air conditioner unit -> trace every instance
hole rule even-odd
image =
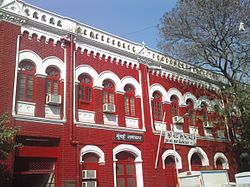
[[[204,122],[203,123],[203,127],[206,128],[212,128],[213,127],[211,123],[212,122],[206,121]]]
[[[47,94],[46,99],[46,104],[51,105],[60,105],[61,103],[61,95]]]
[[[115,105],[111,103],[106,103],[104,104],[103,105],[103,112],[108,113],[115,113]]]
[[[218,138],[225,138],[224,130],[218,130],[217,133]]]
[[[180,116],[175,116],[172,118],[173,124],[180,124],[184,123],[184,118]]]
[[[82,170],[82,178],[85,179],[96,179],[96,170]]]
[[[85,181],[87,182],[82,182],[82,187],[97,187],[97,182],[95,181]]]

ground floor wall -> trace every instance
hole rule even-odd
[[[203,170],[224,169],[228,171],[231,182],[236,172],[234,156],[231,147],[228,143],[221,141],[215,141],[198,139],[196,146],[175,145],[176,155],[172,144],[165,144],[162,139],[159,149],[159,155],[157,163],[156,160],[159,136],[152,133],[144,132],[123,132],[119,131],[78,127],[75,132],[72,140],[66,135],[56,139],[50,140],[51,144],[34,143],[31,145],[25,145],[17,151],[14,161],[14,173],[15,181],[14,186],[27,186],[27,181],[31,181],[36,182],[35,186],[41,186],[45,184],[52,187],[78,187],[82,186],[115,187],[150,187],[154,186],[161,187],[172,187],[176,185],[177,179],[177,173],[193,170]],[[44,140],[41,138],[33,138],[33,140]]]

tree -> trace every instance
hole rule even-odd
[[[9,115],[6,113],[0,116],[0,160],[4,160],[8,157],[9,153],[13,151],[16,148],[20,146],[20,144],[16,143],[15,140],[16,135],[18,131],[18,128],[16,127],[11,127],[9,121]]]
[[[161,36],[161,41],[159,42],[159,46],[166,54],[187,62],[188,62],[222,75],[227,79],[232,87],[237,88],[237,83],[249,82],[250,64],[250,42],[249,38],[250,34],[250,28],[243,31],[239,30],[240,23],[244,23],[246,27],[250,25],[250,0],[223,0],[179,0],[176,6],[172,11],[165,13],[161,20],[161,24],[159,25],[159,29]]]
[[[250,0],[177,0],[176,7],[169,12],[164,14],[158,27],[160,33],[161,39],[158,46],[165,53],[170,56],[195,65],[221,75],[227,79],[228,83],[223,91],[224,96],[227,101],[225,111],[226,117],[234,124],[236,118],[237,124],[236,132],[241,132],[241,138],[236,138],[238,144],[250,153]],[[246,26],[239,29],[239,26]]]
[[[20,146],[20,144],[16,143],[15,139],[16,137],[16,135],[19,129],[16,127],[11,127],[10,124],[10,119],[8,114],[6,113],[0,116],[0,118],[0,186],[7,186],[11,183],[12,175],[9,167],[3,162],[1,162],[2,161],[6,159],[7,159],[8,155],[16,148]]]

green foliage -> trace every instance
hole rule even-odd
[[[229,119],[237,119],[236,123],[234,129],[235,127],[236,134],[237,132],[239,136],[235,136],[236,145],[240,146],[241,147],[246,150],[250,151],[250,87],[248,86],[239,86],[235,89],[230,88],[224,91],[227,97],[227,104],[225,109],[226,113],[225,113]]]
[[[237,82],[249,82],[250,64],[250,42],[249,38],[250,32],[250,0],[244,0],[179,0],[176,7],[172,11],[168,12],[163,16],[159,25],[159,31],[161,35],[161,41],[159,42],[159,46],[166,54],[187,62],[191,63],[222,75],[227,79],[230,84],[233,88]],[[239,30],[240,22],[243,22],[245,26],[245,30]]]
[[[14,150],[16,148],[20,146],[20,144],[16,143],[15,140],[16,135],[19,129],[16,127],[11,127],[10,124],[10,119],[8,114],[6,113],[0,116],[0,160],[3,160],[7,158],[8,154]]]
[[[224,115],[230,121],[237,119],[237,124],[235,124],[235,131],[240,134],[240,138],[236,136],[236,144],[250,151],[250,75],[250,42],[249,38],[250,34],[250,0],[178,0],[175,8],[169,12],[164,14],[159,25],[159,29],[161,40],[158,45],[165,54],[195,65],[221,75],[228,81],[228,88],[224,92],[223,98],[227,100],[225,108]],[[244,29],[239,29],[239,25],[244,23]]]

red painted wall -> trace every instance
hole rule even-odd
[[[95,56],[91,51],[89,56],[87,51],[82,53],[80,48],[76,50],[76,67],[83,64],[87,64],[94,68],[99,73],[109,70],[113,72],[121,79],[128,75],[140,82],[139,70],[141,74],[142,98],[137,99],[137,112],[139,120],[139,127],[142,128],[142,121],[144,121],[146,130],[144,133],[138,133],[143,135],[144,139],[144,143],[128,142],[121,142],[114,140],[116,130],[105,130],[93,128],[82,127],[78,127],[74,124],[73,107],[73,74],[74,68],[72,62],[72,47],[70,42],[66,42],[65,45],[67,56],[66,62],[67,66],[66,87],[66,121],[61,124],[54,124],[48,122],[13,120],[11,124],[22,127],[19,136],[40,138],[54,138],[60,141],[54,151],[50,152],[50,148],[42,149],[38,146],[31,147],[26,147],[15,156],[27,157],[38,156],[40,150],[45,150],[49,152],[40,155],[43,157],[56,157],[56,186],[60,187],[64,185],[65,180],[76,180],[79,187],[80,175],[80,149],[87,145],[95,145],[102,149],[105,154],[105,165],[99,165],[99,186],[104,187],[109,187],[114,185],[113,169],[113,149],[120,144],[129,144],[134,146],[141,150],[143,162],[142,167],[143,167],[144,187],[150,187],[154,186],[163,187],[167,182],[166,174],[162,167],[161,156],[165,150],[172,149],[172,145],[164,144],[162,139],[161,145],[160,154],[157,170],[154,167],[159,136],[153,134],[151,120],[149,90],[149,86],[155,83],[159,83],[167,90],[173,87],[177,88],[182,93],[191,92],[198,98],[203,95],[208,95],[210,99],[217,97],[214,92],[184,84],[149,73],[146,65],[140,64],[139,69],[132,68],[126,64],[122,65],[119,59],[116,61],[106,60],[98,55]],[[11,112],[14,80],[16,49],[16,39],[18,34],[20,34],[20,27],[2,21],[0,24],[0,90],[4,90],[1,95],[0,100],[1,105],[0,112]],[[39,41],[35,34],[30,39],[27,32],[21,37],[20,50],[28,49],[33,51],[43,59],[50,56],[55,56],[64,61],[64,50],[59,42],[55,45],[50,39],[47,44],[43,36]],[[236,168],[234,162],[232,149],[230,143],[202,140],[198,140],[198,146],[202,148],[208,154],[210,165],[213,165],[213,157],[216,152],[222,152],[228,157],[230,168],[229,173],[232,180]],[[45,88],[45,79],[42,77],[35,77],[34,101],[36,105],[35,117],[44,118]],[[100,89],[94,89],[93,109],[96,113],[95,120],[97,124],[103,124],[102,101],[101,102],[102,92]],[[117,94],[116,101],[118,108],[118,126],[125,127],[124,105],[123,100],[124,98],[122,94]],[[190,147],[176,145],[178,153],[182,156],[183,167],[182,172],[188,170],[188,164],[187,157]],[[171,124],[170,109],[166,104],[167,115],[166,120],[167,124]],[[185,108],[181,108],[181,114],[185,114]],[[140,106],[141,99],[144,107]]]

